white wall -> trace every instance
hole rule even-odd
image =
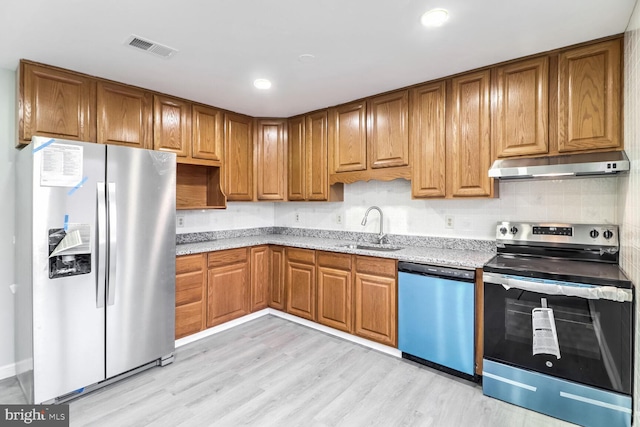
[[[184,216],[184,227],[177,226],[176,230],[178,234],[209,231],[232,230],[263,227],[273,227],[274,223],[274,202],[261,202],[257,203],[243,202],[228,202],[227,209],[221,210],[193,210],[177,211],[177,217]]]
[[[622,232],[621,267],[633,282],[636,288],[635,362],[634,389],[634,398],[635,406],[634,417],[636,425],[640,419],[640,313],[640,305],[638,301],[640,286],[640,122],[640,8],[637,3],[625,35],[625,65],[624,80],[625,90],[624,97],[625,101],[624,110],[624,130],[625,150],[631,162],[631,170],[628,176],[620,178],[619,195],[619,220]]]
[[[404,180],[385,182],[371,181],[345,185],[345,197],[343,203],[289,203],[275,204],[275,226],[300,227],[352,231],[378,232],[379,224],[377,212],[371,212],[366,227],[361,225],[364,213],[369,206],[378,205],[384,212],[384,229],[386,233],[465,238],[493,239],[495,235],[495,225],[498,220],[617,223],[617,179],[608,177],[553,181],[541,181],[500,183],[500,197],[496,199],[446,200],[439,199],[425,200],[411,200],[410,183]],[[445,215],[452,215],[454,220],[453,229],[445,228]],[[342,224],[337,223],[337,215],[342,216]],[[299,222],[294,221],[298,212]]]
[[[0,223],[1,227],[0,236],[0,372],[0,378],[13,375],[14,351],[14,298],[9,286],[13,283],[14,275],[13,261],[14,255],[13,239],[14,221],[14,170],[15,114],[15,72],[0,68],[0,200],[2,201],[0,211]]]

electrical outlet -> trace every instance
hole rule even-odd
[[[297,211],[294,215],[294,221],[297,223],[301,222],[300,221],[300,215]]]
[[[445,215],[445,228],[448,229],[454,229],[454,216],[452,215]]]
[[[336,225],[337,224],[342,224],[343,220],[342,218],[342,214],[337,214],[335,218]]]
[[[176,217],[177,227],[181,228],[184,227],[184,215],[179,215]]]

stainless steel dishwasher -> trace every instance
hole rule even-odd
[[[475,366],[475,271],[455,268],[400,262],[398,266],[399,273],[398,286],[398,346],[402,353],[402,357],[476,382]]]

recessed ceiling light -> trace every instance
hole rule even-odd
[[[254,86],[259,89],[265,90],[271,88],[272,84],[268,79],[267,79],[259,78],[261,79],[256,79],[254,82]]]
[[[315,59],[315,55],[311,54],[302,54],[298,56],[298,60],[303,63],[306,63],[311,62]]]
[[[421,22],[423,26],[430,27],[438,27],[444,24],[448,19],[448,11],[444,9],[432,9],[423,14],[421,18]]]

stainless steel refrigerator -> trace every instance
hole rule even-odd
[[[176,162],[174,154],[147,150],[39,137],[34,137],[31,143],[16,155],[16,367],[19,381],[29,403],[60,402],[148,367],[172,362],[174,349]]]

